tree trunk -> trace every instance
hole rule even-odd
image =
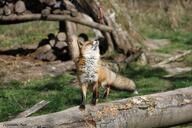
[[[115,50],[119,52],[124,54],[129,57],[132,54],[136,53],[135,48],[139,46],[139,49],[143,47],[141,43],[144,39],[135,29],[131,23],[130,16],[127,14],[123,14],[127,11],[125,9],[123,10],[124,7],[119,5],[116,1],[110,0],[109,4],[113,7],[109,9],[104,6],[105,3],[100,0],[91,0],[93,1],[87,0],[64,0],[60,3],[59,1],[55,0],[44,0],[40,1],[38,0],[33,4],[28,1],[24,1],[24,4],[26,4],[26,10],[19,15],[15,15],[15,13],[11,13],[8,17],[3,14],[0,18],[0,24],[8,24],[39,20],[54,21],[60,21],[60,32],[66,32],[68,43],[69,49],[69,53],[71,56],[71,60],[77,58],[79,51],[77,43],[77,38],[75,34],[75,30],[73,30],[76,23],[88,26],[94,29],[98,29],[102,36],[103,37],[95,38],[101,41],[101,46],[104,49],[101,54],[104,54],[107,50],[111,52],[111,51]],[[83,13],[89,15],[93,21],[87,20],[82,17]],[[116,14],[120,20],[116,20],[116,17],[111,17],[111,14]],[[33,13],[29,15],[28,11]],[[38,9],[34,7],[38,5]],[[141,54],[144,55],[146,54]],[[136,58],[137,59],[140,57]]]
[[[133,128],[166,127],[185,123],[192,122],[192,87],[187,87],[189,88],[185,88],[172,91],[154,94],[142,96],[138,96],[126,99],[115,101],[108,103],[104,103],[93,106],[87,105],[85,111],[80,111],[78,107],[74,107],[60,112],[44,115],[33,117],[16,119],[8,122],[4,122],[0,123],[0,127],[3,126],[6,128],[10,128],[14,125],[14,128],[24,128],[51,127],[62,128],[60,127],[74,128],[78,127],[80,128],[91,127],[104,128],[108,127],[113,128]]]
[[[72,60],[75,60],[79,55],[79,48],[77,42],[78,44],[77,40],[78,40],[76,35],[75,34],[74,30],[73,32],[74,27],[73,29],[74,23],[72,23],[68,21],[65,22],[66,28],[67,41],[69,48],[69,52],[71,53],[69,53]]]
[[[69,47],[70,55],[72,60],[76,60],[77,57],[79,57],[79,49],[77,40],[77,36],[75,35],[76,29],[76,24],[69,21],[65,21],[65,26],[67,38],[67,42]],[[75,10],[77,13],[77,11],[74,5],[69,1],[64,1],[65,5],[66,5],[66,9],[72,11],[70,10]]]
[[[95,39],[99,39],[102,38],[102,39],[106,38],[107,43],[108,47],[108,51],[112,51],[114,48],[113,42],[111,37],[110,33],[106,32],[102,32],[98,30],[94,29],[93,28],[93,32],[95,33]],[[93,18],[86,14],[81,15],[84,16],[82,17],[91,22],[94,22]]]
[[[117,50],[123,53],[128,56],[132,53],[136,52],[138,52],[134,50],[139,47],[140,48],[144,47],[143,46],[142,41],[143,43],[144,39],[135,29],[131,23],[130,19],[128,15],[129,14],[123,14],[127,11],[121,9],[121,6],[116,2],[112,0],[107,3],[109,3],[114,7],[109,9],[106,8],[105,10],[103,2],[99,0],[95,0],[91,1],[87,0],[79,0],[79,6],[80,4],[82,9],[83,7],[83,12],[87,14],[93,18],[94,20],[95,21],[100,23],[105,24],[113,28],[113,32],[112,30],[111,33],[103,32],[103,34],[108,43],[108,50],[112,51],[112,49],[115,50]],[[116,17],[117,13],[116,14],[117,9],[119,12],[125,19],[123,23],[124,24],[118,24],[120,23],[116,21]],[[125,28],[127,29],[129,30],[125,30]],[[138,59],[140,57],[139,55]]]
[[[84,13],[86,13],[88,15],[95,21],[102,24],[105,24],[104,20],[105,14],[104,10],[99,10],[99,8],[102,9],[104,8],[100,8],[100,7],[97,2],[96,0],[95,1],[91,1],[91,2],[87,0],[79,0],[79,6],[80,4],[82,9],[83,8]],[[108,50],[111,51],[114,49],[114,45],[112,39],[110,35],[111,34],[103,31],[102,33],[107,42],[108,46]]]

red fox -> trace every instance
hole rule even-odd
[[[101,65],[100,54],[99,45],[99,41],[86,41],[84,42],[79,42],[80,53],[79,57],[76,62],[77,70],[77,75],[80,85],[81,89],[82,101],[80,107],[81,109],[85,109],[86,97],[87,90],[88,88],[92,90],[93,92],[92,104],[95,105],[99,96],[99,87],[101,86],[105,88],[104,97],[106,99],[109,94],[110,89],[120,90],[129,91],[136,91],[136,87],[133,81],[127,78],[117,74],[109,69]]]

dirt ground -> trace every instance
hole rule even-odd
[[[16,48],[0,48],[0,81],[3,82],[7,82],[12,80],[16,80],[24,82],[26,82],[30,80],[39,79],[45,78],[45,77],[49,76],[53,77],[54,76],[60,75],[64,73],[68,70],[75,69],[75,64],[71,61],[60,61],[60,60],[48,62],[49,61],[43,61],[35,59],[30,55],[35,51],[35,50],[37,46],[33,45],[26,45]],[[178,53],[166,54],[165,54],[154,52],[154,49],[157,49],[163,46],[164,47],[171,42],[164,40],[154,40],[158,43],[155,43],[151,40],[149,40],[147,44],[148,44],[148,49],[150,49],[148,53],[147,54],[149,61],[150,59],[149,63],[152,65],[159,62],[163,61],[163,60],[172,56]],[[170,72],[175,71],[175,68],[181,67],[182,68],[186,66],[181,62],[175,62],[167,65],[168,67],[171,67],[171,69],[169,68]],[[162,41],[164,45],[159,45],[162,44]]]
[[[23,82],[28,81],[32,79],[41,79],[47,76],[54,76],[59,75],[64,73],[69,69],[74,69],[71,67],[75,67],[73,62],[71,61],[59,61],[59,60],[51,62],[38,60],[31,57],[29,51],[33,51],[36,49],[28,49],[27,51],[26,47],[22,48],[10,49],[6,48],[0,49],[0,81],[3,82],[7,82],[12,80],[16,80],[23,81]],[[32,48],[30,45],[28,48]]]

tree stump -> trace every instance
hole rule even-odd
[[[18,14],[23,14],[26,10],[25,3],[22,1],[20,0],[16,2],[15,5],[15,12]]]

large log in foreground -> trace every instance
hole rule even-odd
[[[14,126],[14,128],[31,128],[44,127],[48,128],[51,127],[62,128],[60,127],[74,128],[78,127],[79,128],[89,127],[107,128],[105,127],[116,128],[137,128],[164,127],[181,124],[185,123],[192,122],[192,87],[187,87],[189,88],[185,88],[167,92],[135,97],[130,98],[116,101],[108,103],[99,104],[95,106],[91,106],[87,105],[85,111],[80,111],[78,107],[74,107],[63,111],[51,114],[33,117],[16,119],[8,122],[4,122],[0,123],[0,127],[3,126],[6,128],[10,128]]]
[[[0,16],[0,24],[8,24],[20,22],[31,21],[39,20],[54,21],[63,21],[65,20],[80,24],[85,25],[89,27],[91,27],[104,31],[111,32],[113,29],[111,27],[104,25],[94,22],[92,22],[85,20],[81,17],[73,17],[66,15],[58,15],[50,14],[46,17],[42,17],[42,15],[40,14],[26,14],[24,15],[16,15],[4,16]]]

